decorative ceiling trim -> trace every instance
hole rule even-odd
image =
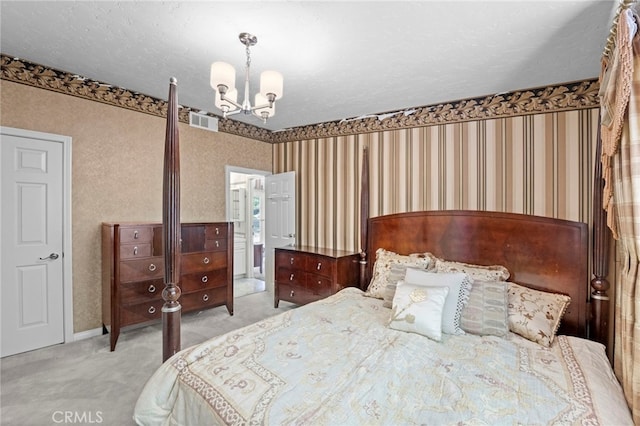
[[[166,117],[167,109],[167,102],[163,100],[70,73],[50,68],[18,58],[0,54],[1,73],[0,79],[14,82],[107,104],[135,111],[162,117]],[[210,113],[206,114],[219,119],[218,127],[219,131],[246,137],[267,142],[271,141],[271,131],[221,117]],[[179,106],[179,122],[189,123],[189,112],[202,112],[185,106]]]
[[[248,124],[207,113],[208,115],[219,119],[219,131],[266,142],[275,143],[367,133],[470,121],[599,107],[599,84],[597,79],[583,81],[462,100],[434,105],[411,108],[403,110],[292,128],[274,132]],[[166,101],[66,72],[53,69],[0,53],[1,79],[70,95],[157,116],[166,117],[167,105]],[[182,105],[179,110],[179,122],[189,123],[189,111],[201,112]]]
[[[598,92],[599,84],[597,79],[583,81],[535,89],[530,89],[428,106],[419,107],[386,113],[374,114],[361,117],[294,128],[279,132],[273,132],[272,143],[319,138],[323,138],[410,128],[516,116],[582,109],[599,108]]]

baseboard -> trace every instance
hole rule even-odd
[[[74,333],[73,337],[75,337],[73,341],[77,341],[90,338],[92,337],[99,336],[103,334],[103,328],[101,327],[77,333]]]

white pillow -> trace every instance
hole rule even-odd
[[[389,328],[402,331],[420,334],[430,338],[436,341],[440,341],[442,334],[442,327],[443,309],[449,289],[448,287],[431,287],[408,284],[402,281],[398,281],[396,291],[392,304],[392,309],[389,324]]]
[[[464,273],[442,273],[428,272],[410,268],[406,268],[405,283],[434,287],[440,287],[445,286],[449,288],[443,312],[442,327],[443,332],[449,334],[461,335],[466,333],[460,328],[460,320],[463,308],[468,300],[472,282],[468,275]]]

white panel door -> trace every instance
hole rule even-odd
[[[1,217],[2,240],[1,251],[1,284],[0,288],[2,332],[0,350],[2,357],[64,342],[65,334],[64,326],[63,231],[63,211],[64,147],[62,142],[3,133],[1,137],[0,165],[2,202]]]
[[[272,292],[274,287],[274,249],[276,248],[295,244],[296,213],[295,180],[295,171],[267,176],[265,178],[265,260],[266,266],[265,273],[267,289]]]

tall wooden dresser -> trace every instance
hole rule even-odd
[[[102,316],[105,329],[110,326],[110,347],[114,350],[122,327],[160,319],[163,303],[162,292],[164,288],[164,263],[162,237],[162,223],[102,223]],[[181,290],[182,313],[226,305],[229,314],[233,316],[233,223],[222,222],[218,223],[181,223],[181,276],[178,285]]]
[[[304,304],[318,300],[333,294],[349,286],[359,286],[359,254],[355,252],[301,246],[275,248],[275,305],[277,309],[280,299],[298,304]]]

